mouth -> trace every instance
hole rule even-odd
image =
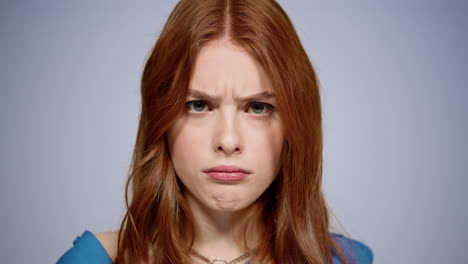
[[[229,166],[224,165],[220,166],[214,167],[213,168],[206,170],[202,171],[204,172],[212,179],[218,181],[240,181],[247,177],[248,174],[251,174],[251,172],[245,169],[235,166]]]

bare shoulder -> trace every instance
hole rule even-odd
[[[95,236],[103,246],[106,251],[113,261],[114,261],[117,255],[117,250],[118,232],[120,231],[116,230],[118,231],[112,231],[100,232],[96,234],[95,235]]]

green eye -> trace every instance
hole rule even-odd
[[[191,101],[186,103],[186,109],[188,110],[192,110],[192,109],[196,112],[202,112],[206,105],[207,106],[206,102],[200,100],[196,101]],[[193,107],[193,108],[191,107],[192,105]]]
[[[273,106],[270,105],[265,103],[253,103],[249,105],[249,109],[252,109],[254,113],[261,115],[263,114],[267,114],[271,111],[273,110]],[[267,110],[264,112],[265,108]]]
[[[275,109],[272,105],[265,103],[254,102],[250,104],[249,104],[247,108],[248,113],[251,109],[255,115],[267,115]],[[204,112],[205,108],[209,107],[209,105],[206,101],[202,100],[196,100],[192,101],[186,102],[185,106],[186,110],[193,112],[199,113]]]

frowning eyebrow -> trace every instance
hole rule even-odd
[[[236,96],[235,101],[242,103],[255,102],[273,98],[274,100],[275,96],[274,93],[268,92],[269,91],[265,91],[263,92],[262,92],[251,95],[244,97],[237,97]],[[189,89],[188,91],[190,96],[200,100],[204,100],[212,102],[215,104],[220,104],[218,103],[222,100],[220,96],[216,96],[210,95],[204,92],[199,90]]]

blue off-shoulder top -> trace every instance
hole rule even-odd
[[[77,236],[73,243],[73,247],[64,253],[57,262],[57,264],[111,264],[112,262],[111,258],[108,254],[103,246],[90,230],[85,230],[81,236]],[[344,237],[342,234],[330,233],[331,238],[338,242],[345,256],[349,263],[364,264],[371,264],[373,261],[373,253],[369,247],[365,244],[356,240]],[[336,252],[333,249],[333,259],[332,264],[342,264]]]

